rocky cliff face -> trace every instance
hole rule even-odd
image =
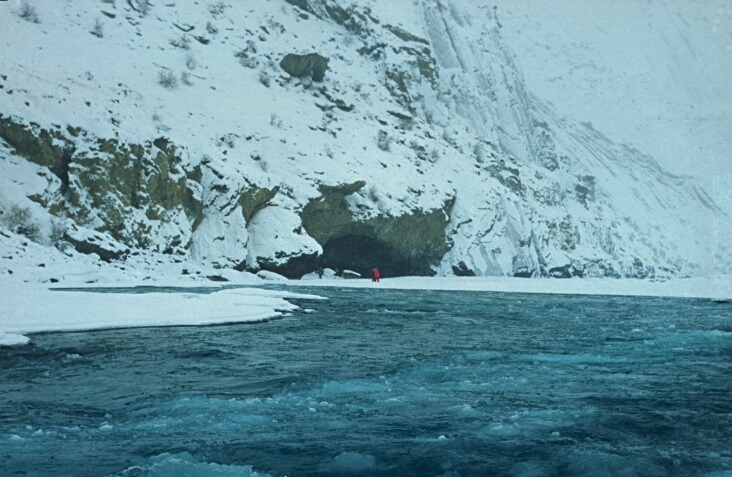
[[[163,137],[140,144],[122,143],[115,139],[90,138],[84,130],[57,127],[43,128],[36,124],[25,125],[10,118],[0,116],[0,137],[20,156],[50,171],[48,187],[44,193],[30,198],[49,210],[50,214],[68,219],[72,225],[108,234],[111,239],[131,249],[149,249],[159,253],[185,255],[190,247],[192,229],[201,219],[201,204],[195,193],[195,187],[188,187],[197,174],[196,168],[186,168],[177,148]],[[110,255],[100,252],[103,258],[122,258],[114,254]],[[72,236],[67,239],[77,242]],[[85,245],[76,245],[84,250]]]
[[[45,191],[28,197],[64,224],[66,241],[84,253],[96,253],[106,260],[124,260],[126,253],[153,252],[240,270],[269,270],[294,278],[323,267],[367,273],[376,265],[387,275],[633,276],[644,277],[690,273],[705,260],[716,260],[718,270],[731,266],[727,248],[700,235],[699,224],[730,220],[725,211],[687,178],[666,174],[653,159],[628,146],[615,144],[590,126],[562,118],[528,92],[512,56],[503,43],[494,10],[453,1],[417,2],[393,18],[376,3],[327,0],[289,0],[263,3],[256,15],[243,15],[242,5],[231,5],[199,12],[200,6],[155,6],[157,22],[117,1],[113,39],[87,38],[115,47],[156,45],[170,57],[179,53],[182,32],[200,32],[185,57],[198,93],[167,98],[166,86],[145,94],[143,85],[125,83],[124,97],[139,96],[135,108],[146,108],[144,98],[161,95],[150,126],[137,126],[122,99],[97,111],[88,103],[78,124],[61,124],[51,115],[36,111],[0,116],[0,136],[6,156],[21,157],[37,166],[49,183]],[[240,112],[233,100],[255,87],[259,99]],[[97,130],[79,125],[111,112],[111,124]],[[19,93],[5,76],[13,100],[22,101],[32,93]],[[310,42],[295,54],[291,48],[293,37]],[[177,39],[157,44],[160,28]],[[61,36],[63,24],[45,27]],[[190,66],[205,61],[205,73]],[[19,77],[29,72],[19,67],[13,72]],[[264,122],[260,115],[269,108],[272,112]],[[221,34],[224,23],[233,34]],[[164,116],[177,118],[162,125]]]

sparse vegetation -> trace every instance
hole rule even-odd
[[[18,14],[19,17],[29,22],[38,24],[40,23],[40,19],[38,15],[37,11],[34,6],[30,5],[28,2],[24,1],[21,5]]]
[[[258,153],[252,153],[250,156],[252,160],[256,162],[262,170],[262,171],[266,172],[268,170],[269,166],[268,162]]]
[[[251,40],[247,42],[247,47],[236,52],[235,55],[239,60],[241,65],[245,67],[251,68],[255,68],[258,66],[259,62],[255,55],[257,54],[256,44]]]
[[[206,25],[206,30],[209,34],[214,35],[218,34],[219,30],[218,27],[211,22],[209,20]]]
[[[193,84],[191,80],[191,76],[189,72],[188,71],[185,71],[181,72],[181,81],[184,85],[189,86]]]
[[[65,236],[67,228],[65,222],[59,219],[53,219],[51,223],[51,232],[49,237],[51,244],[57,248],[62,249],[65,243]]]
[[[237,135],[233,133],[229,133],[222,136],[217,139],[217,146],[222,147],[226,146],[230,149],[234,149]]]
[[[375,185],[371,185],[367,190],[367,194],[370,199],[375,203],[379,203],[380,199],[379,195],[378,190]]]
[[[150,12],[151,6],[148,2],[148,0],[130,0],[129,3],[132,8],[138,12],[144,17]]]
[[[479,143],[475,143],[473,147],[473,155],[477,163],[483,163],[485,154],[482,145]]]
[[[389,135],[387,131],[383,130],[379,130],[377,137],[377,144],[379,148],[383,151],[388,152],[391,150],[391,143],[393,142],[393,138]]]
[[[186,56],[186,61],[185,59],[186,66],[188,69],[193,70],[198,66],[198,64],[193,54],[189,52]]]
[[[446,128],[443,131],[442,137],[444,141],[453,146],[456,146],[455,137],[454,137],[452,132]]]
[[[271,113],[270,124],[271,125],[276,127],[281,128],[283,123],[276,113]]]
[[[414,123],[413,118],[401,118],[399,121],[399,128],[406,131],[412,131],[414,127]]]
[[[258,60],[252,56],[251,57],[249,52],[245,50],[241,50],[234,54],[238,58],[241,65],[248,68],[254,68],[258,66]]]
[[[33,241],[38,242],[40,238],[40,227],[33,219],[31,211],[28,207],[23,207],[15,204],[4,215],[4,221],[8,228],[15,233],[22,235]]]
[[[214,17],[218,17],[224,13],[227,6],[223,1],[219,1],[210,5],[209,10],[209,11]]]
[[[271,79],[269,75],[266,70],[261,70],[259,74],[259,79],[260,83],[269,88],[271,83]]]
[[[175,74],[170,70],[160,70],[158,77],[158,83],[167,89],[173,89],[177,88],[178,84],[178,80]]]
[[[103,25],[100,19],[98,17],[95,22],[95,24],[92,30],[91,29],[91,34],[98,37],[99,38],[103,38],[104,35],[103,30]]]
[[[191,46],[191,42],[190,38],[186,35],[182,35],[181,37],[170,40],[169,43],[173,46],[185,50],[190,50]]]
[[[286,30],[283,24],[277,21],[272,18],[271,18],[267,21],[269,29],[273,32],[275,32],[281,34],[285,32]]]

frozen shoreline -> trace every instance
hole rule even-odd
[[[693,278],[659,281],[619,279],[535,279],[500,277],[408,277],[386,278],[377,284],[368,279],[343,279],[337,278],[286,280],[270,275],[265,279],[249,274],[227,274],[228,285],[237,285],[243,288],[224,289],[220,284],[208,280],[179,277],[140,281],[135,279],[127,281],[120,277],[97,276],[95,283],[81,283],[75,280],[57,283],[31,283],[8,279],[0,280],[3,292],[0,304],[0,346],[24,345],[31,341],[25,334],[58,331],[79,331],[116,328],[174,326],[193,326],[264,321],[279,317],[298,308],[287,299],[321,299],[317,295],[296,293],[298,287],[332,287],[415,290],[437,290],[589,295],[674,297],[725,300],[732,298],[732,277]],[[156,287],[213,288],[212,293],[203,294],[192,292],[100,293],[93,290],[102,287],[133,287],[137,286]],[[259,288],[274,283],[292,287],[293,291],[279,291]],[[74,291],[63,291],[63,287],[75,287]],[[82,292],[77,288],[90,288]]]
[[[402,277],[381,279],[380,283],[374,283],[367,279],[312,279],[286,282],[293,285],[330,287],[334,286],[360,288],[367,287],[376,287],[393,289],[473,291],[581,295],[640,296],[723,299],[732,299],[732,276],[724,275],[715,277],[670,279],[665,281],[630,279],[588,278],[561,279],[543,278],[483,277]]]
[[[732,274],[703,278],[681,278],[664,281],[589,278],[577,279],[539,279],[500,277],[385,277],[377,284],[368,279],[346,279],[310,274],[300,280],[289,280],[269,272],[251,273],[203,267],[191,263],[152,256],[135,256],[123,263],[102,263],[97,258],[73,253],[69,256],[58,253],[55,249],[31,243],[21,245],[17,236],[0,243],[3,258],[0,262],[0,346],[24,345],[31,341],[25,334],[44,332],[163,326],[198,326],[229,323],[254,322],[277,318],[298,308],[287,300],[292,298],[317,300],[319,296],[299,293],[300,287],[333,287],[420,290],[448,290],[459,291],[681,297],[732,300]],[[96,288],[172,287],[181,288],[174,293],[147,290],[143,293],[98,293]],[[198,293],[184,288],[209,288],[213,293]],[[288,290],[264,289],[271,284],[284,285]]]

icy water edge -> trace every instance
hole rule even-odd
[[[367,289],[320,289],[305,291],[327,297],[328,301],[299,301],[302,311],[267,323],[208,327],[151,328],[34,335],[32,345],[0,349],[0,475],[139,476],[221,475],[322,476],[355,475],[378,476],[732,476],[732,305],[707,300]]]

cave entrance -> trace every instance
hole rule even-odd
[[[341,271],[348,269],[358,273],[365,278],[370,278],[373,268],[379,268],[384,276],[396,276],[409,274],[409,265],[404,263],[404,259],[396,256],[391,246],[374,237],[363,235],[352,235],[348,234],[337,238],[332,238],[323,246],[322,261],[322,267],[334,269]]]

